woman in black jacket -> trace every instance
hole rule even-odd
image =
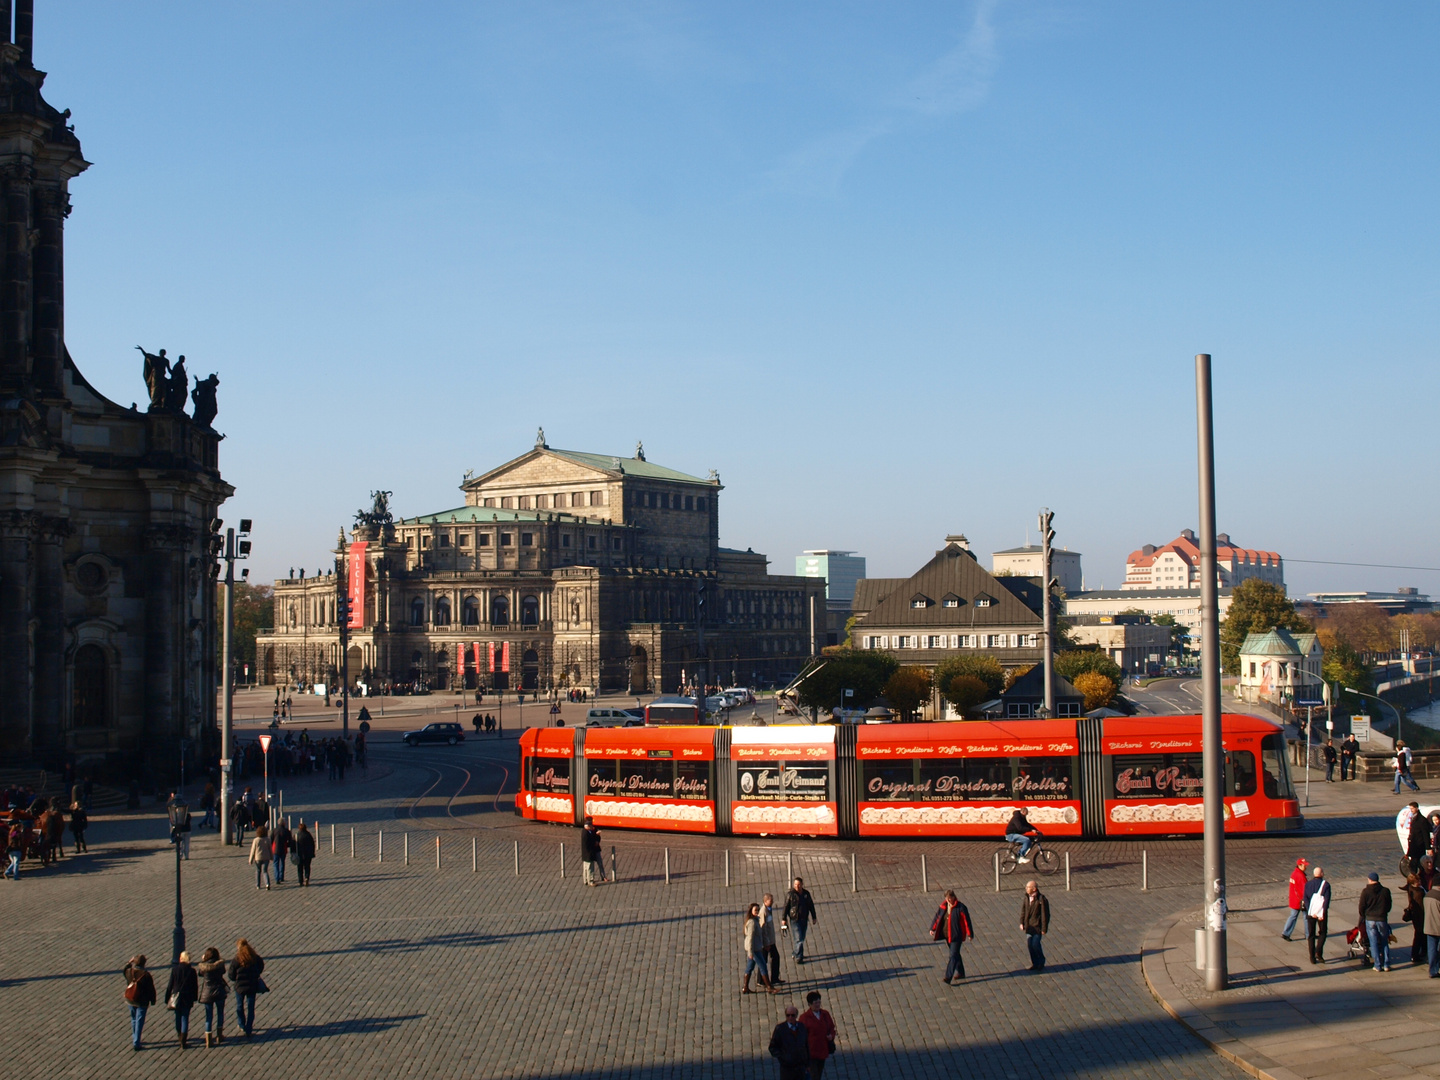
[[[207,1049],[212,1045],[212,1026],[215,1045],[223,1043],[224,1006],[229,991],[225,979],[226,964],[220,957],[218,949],[209,946],[202,955],[200,962],[195,968],[199,982],[197,999],[205,1007],[205,1040]]]
[[[142,954],[136,956],[125,966],[123,974],[126,981],[125,999],[130,1008],[132,1024],[132,1042],[134,1050],[139,1051],[142,1047],[141,1038],[148,1008],[156,1002],[156,995],[153,979],[146,967],[146,957]]]
[[[189,1014],[198,996],[198,982],[196,970],[191,965],[188,952],[182,951],[177,962],[172,967],[165,994],[166,1006],[174,1011],[174,1018],[180,1047],[183,1051],[187,1045]]]
[[[229,962],[228,974],[236,995],[236,1012],[237,1020],[247,1038],[253,1034],[253,1027],[255,1000],[263,985],[261,976],[264,969],[264,961],[243,937],[236,942],[236,957]]]
[[[294,860],[300,886],[308,886],[310,879],[311,864],[316,852],[316,844],[314,836],[307,828],[302,818],[294,838]]]

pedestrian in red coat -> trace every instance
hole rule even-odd
[[[1292,940],[1291,936],[1304,906],[1304,893],[1307,881],[1308,860],[1302,857],[1297,859],[1295,867],[1289,877],[1288,905],[1290,910],[1282,931],[1282,937],[1287,941]]]
[[[820,992],[812,991],[806,995],[807,1010],[799,1019],[806,1029],[808,1037],[809,1067],[811,1080],[820,1080],[827,1059],[835,1050],[836,1027],[830,1013],[820,1007],[821,997]]]

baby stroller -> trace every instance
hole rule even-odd
[[[1349,959],[1359,959],[1362,968],[1372,968],[1374,963],[1370,950],[1368,934],[1363,926],[1357,926],[1346,933],[1347,955]]]

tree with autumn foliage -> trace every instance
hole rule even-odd
[[[1087,712],[1108,706],[1113,699],[1117,690],[1117,684],[1106,676],[1094,671],[1085,671],[1077,675],[1071,682],[1084,697],[1084,707]]]
[[[932,676],[929,669],[915,666],[900,667],[886,682],[882,692],[892,709],[899,712],[906,721],[913,721],[920,706],[930,698],[932,687]]]
[[[1259,578],[1249,578],[1234,588],[1228,613],[1220,628],[1221,657],[1224,673],[1237,676],[1240,671],[1239,651],[1250,633],[1266,633],[1275,629],[1304,633],[1311,632],[1312,626],[1297,613],[1295,606],[1281,587]]]

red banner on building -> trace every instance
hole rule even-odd
[[[362,629],[365,623],[366,576],[367,564],[366,556],[367,542],[355,542],[350,545],[348,572],[348,595],[350,606],[348,625],[349,629]]]
[[[457,645],[457,677],[463,682],[466,668],[465,645],[462,643]]]
[[[501,646],[501,659],[499,671],[509,673],[511,669],[510,646],[510,642],[504,642]]]
[[[474,664],[477,675],[482,672],[482,644],[478,642],[472,644]]]

